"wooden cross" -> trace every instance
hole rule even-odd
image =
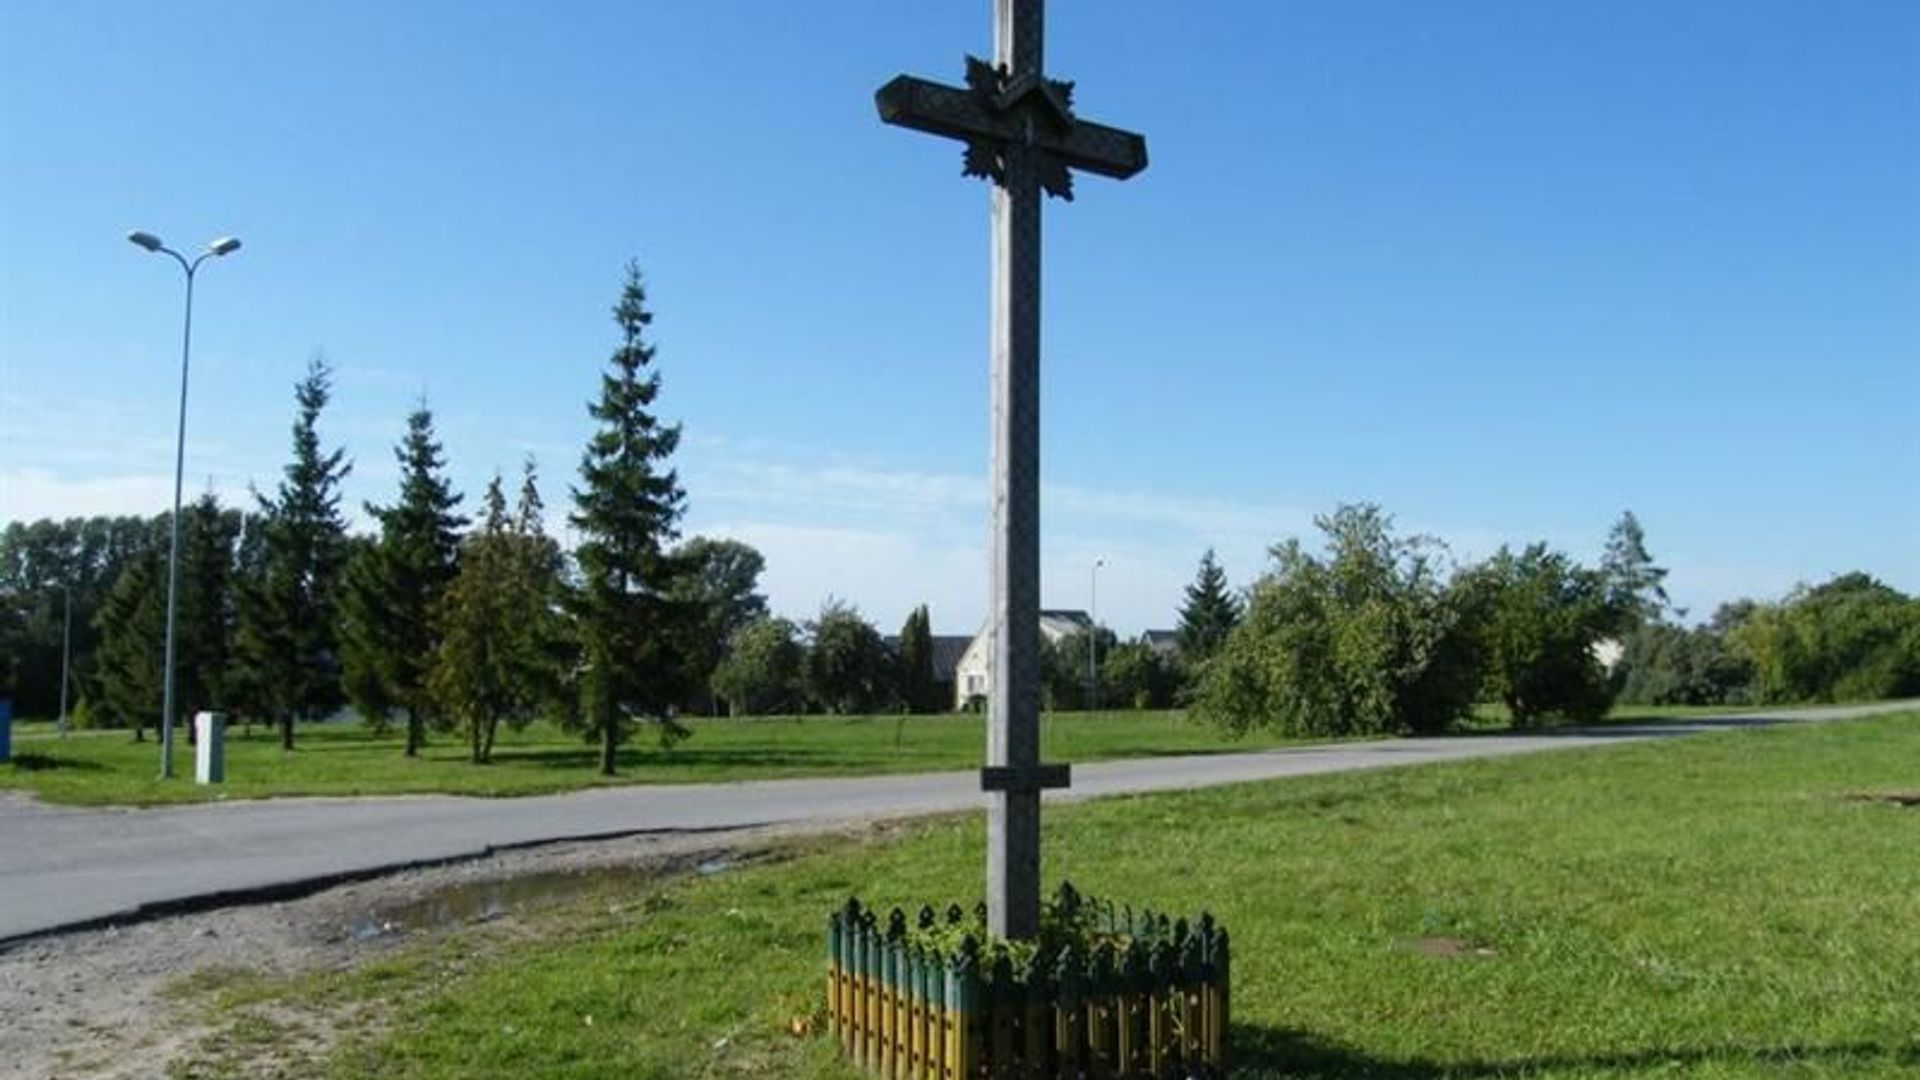
[[[968,57],[964,89],[899,75],[875,93],[882,121],[964,141],[964,173],[992,181],[991,485],[992,489],[989,722],[983,788],[990,793],[987,884],[990,931],[1009,938],[1030,939],[1038,932],[1040,900],[1040,796],[1042,789],[1069,786],[1065,765],[1044,766],[1039,759],[1039,370],[1042,192],[1071,200],[1073,169],[1124,179],[1144,169],[1148,159],[1143,136],[1077,119],[1072,110],[1072,84],[1045,78],[1043,64],[1043,0],[995,0],[995,62]]]

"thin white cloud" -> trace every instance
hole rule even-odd
[[[39,468],[11,468],[0,471],[0,521],[27,521],[48,518],[131,515],[146,516],[164,512],[172,506],[172,477],[158,474],[128,474],[72,479]],[[253,505],[243,485],[216,482],[211,487],[223,505],[241,507]],[[189,476],[183,490],[183,499],[190,501],[209,489],[204,479],[197,483]]]
[[[983,476],[835,464],[805,465],[748,458],[697,461],[686,470],[695,508],[689,531],[735,536],[759,548],[769,561],[765,585],[776,611],[804,619],[828,594],[850,600],[885,629],[918,603],[928,603],[941,632],[972,632],[986,610],[986,482]],[[1093,601],[1093,560],[1105,559],[1098,584],[1100,617],[1124,633],[1173,625],[1182,591],[1205,548],[1217,548],[1237,581],[1250,579],[1263,567],[1265,549],[1279,537],[1310,524],[1310,512],[1163,493],[1050,484],[1043,486],[1042,589],[1045,606],[1087,608]]]
[[[800,621],[811,617],[830,596],[853,604],[885,632],[892,632],[915,605],[928,603],[937,629],[944,633],[971,633],[984,609],[985,563],[979,546],[904,531],[758,521],[718,522],[697,531],[707,535],[729,537],[751,544],[768,559],[762,585],[775,612]]]

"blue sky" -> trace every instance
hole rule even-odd
[[[1858,568],[1920,591],[1920,5],[1900,2],[1268,2],[1189,4],[1056,0],[1048,14],[1050,73],[1077,81],[1081,114],[1146,133],[1153,164],[1127,184],[1083,177],[1074,204],[1048,204],[1043,384],[1044,600],[1084,608],[1097,557],[1101,616],[1124,632],[1168,624],[1202,549],[1216,547],[1236,583],[1261,570],[1266,546],[1344,501],[1372,500],[1469,558],[1538,538],[1590,559],[1623,508],[1637,512],[1679,602],[1694,610]],[[774,606],[803,617],[831,592],[891,629],[922,599],[942,632],[971,632],[984,610],[987,188],[960,176],[957,146],[878,123],[870,93],[899,71],[958,81],[963,54],[991,49],[985,1],[564,3],[0,4],[0,519],[163,509],[170,494],[180,297],[178,270],[121,239],[136,227],[188,246],[231,232],[247,246],[200,277],[186,467],[190,491],[272,485],[287,454],[292,384],[317,350],[338,368],[324,435],[354,457],[349,504],[392,497],[392,445],[414,400],[427,394],[463,490],[536,454],[557,521],[584,442],[623,262],[637,257],[650,281],[666,414],[685,423],[686,531],[742,536],[765,551]]]

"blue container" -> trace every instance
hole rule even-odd
[[[0,697],[0,764],[10,760],[11,752],[10,740],[11,736],[11,698]]]

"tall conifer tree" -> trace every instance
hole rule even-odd
[[[1240,601],[1229,590],[1226,577],[1211,548],[1203,555],[1194,583],[1187,587],[1177,635],[1181,653],[1187,660],[1198,661],[1212,656],[1240,620],[1242,612]]]
[[[358,711],[379,723],[390,708],[404,709],[407,720],[406,756],[417,756],[434,709],[426,690],[426,673],[438,636],[433,611],[456,574],[460,532],[467,520],[454,512],[461,499],[444,475],[445,460],[434,434],[431,410],[422,402],[407,418],[407,433],[394,450],[401,472],[399,499],[389,508],[368,504],[367,511],[380,523],[380,536],[349,565],[342,598],[341,638],[347,693]]]
[[[1668,570],[1655,564],[1645,545],[1645,533],[1635,515],[1629,509],[1610,528],[1600,568],[1605,584],[1607,603],[1613,615],[1612,634],[1623,635],[1644,624],[1656,620],[1671,604],[1663,585]]]
[[[341,448],[325,454],[321,448],[316,422],[331,397],[331,369],[324,359],[316,356],[296,389],[297,416],[293,428],[293,455],[272,499],[260,495],[265,562],[260,578],[243,591],[237,648],[239,675],[246,697],[280,727],[282,749],[293,750],[295,719],[324,717],[342,704],[336,635],[338,581],[348,552],[344,520],[339,509],[339,487],[352,468]]]
[[[242,528],[242,516],[238,510],[222,509],[213,493],[207,492],[184,512],[183,543],[176,680],[181,719],[189,721],[199,711],[218,708],[225,703],[224,679],[232,650],[235,614],[234,580],[235,548]]]
[[[923,604],[914,609],[903,624],[898,642],[899,672],[901,679],[900,697],[908,711],[918,713],[936,711],[933,646],[928,607]]]
[[[165,566],[162,554],[148,551],[128,562],[100,605],[95,621],[100,636],[94,672],[99,692],[98,709],[110,724],[131,724],[136,742],[143,739],[146,723],[159,717],[162,706]]]
[[[685,502],[676,472],[666,464],[680,440],[680,426],[660,423],[652,409],[662,384],[643,334],[652,320],[638,263],[629,263],[619,302],[612,311],[621,337],[589,413],[598,425],[583,457],[571,521],[581,537],[576,552],[580,581],[573,600],[582,652],[579,723],[599,745],[601,774],[614,774],[617,749],[639,719],[659,723],[664,740],[685,734],[670,714],[688,682],[682,647],[688,606],[674,597],[681,568],[669,552]]]

